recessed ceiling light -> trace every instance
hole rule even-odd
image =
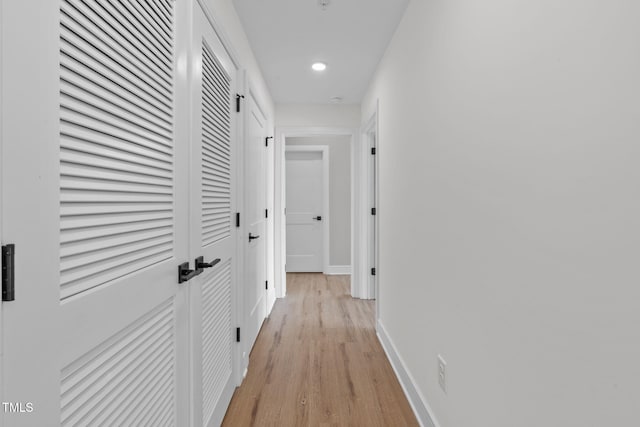
[[[316,71],[324,71],[327,67],[328,66],[324,63],[320,62],[315,62],[317,63],[312,64],[312,69]]]

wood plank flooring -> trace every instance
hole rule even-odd
[[[350,276],[325,276],[321,274],[287,274],[287,297],[277,301],[269,319],[265,321],[251,354],[248,373],[242,385],[236,390],[222,425],[232,427],[253,426],[388,426],[397,427],[418,425],[409,404],[376,336],[374,325],[374,302],[350,298]]]

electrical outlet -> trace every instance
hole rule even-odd
[[[446,384],[446,368],[447,364],[446,362],[441,355],[438,355],[437,359],[438,363],[438,378],[439,384],[442,390],[446,393],[447,389]]]

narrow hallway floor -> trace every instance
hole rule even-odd
[[[418,425],[414,415],[388,360],[376,336],[374,324],[375,302],[350,298],[350,276],[327,276],[317,273],[289,273],[287,277],[287,298],[277,300],[269,319],[265,320],[250,357],[248,373],[241,387],[236,390],[223,423],[226,427],[257,426],[390,426],[397,427]]]

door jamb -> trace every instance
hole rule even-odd
[[[361,218],[361,203],[359,203],[360,183],[359,161],[360,155],[360,129],[333,127],[277,127],[275,142],[275,207],[274,211],[275,233],[275,276],[276,298],[284,298],[286,294],[286,273],[285,269],[286,255],[286,179],[285,154],[286,138],[297,137],[349,136],[351,152],[351,251],[351,296],[359,299],[361,286],[360,281],[361,276],[358,266],[361,252],[359,234],[356,229],[357,219]]]
[[[362,152],[361,185],[360,194],[362,203],[365,208],[360,223],[361,238],[360,245],[365,249],[360,252],[361,257],[362,277],[367,279],[361,282],[361,291],[362,298],[378,300],[379,294],[378,290],[379,282],[377,275],[374,281],[375,290],[370,287],[370,268],[374,267],[379,270],[379,217],[380,213],[379,206],[379,144],[378,113],[377,109],[363,125],[361,138],[362,144],[361,154]],[[373,146],[371,134],[375,135],[375,144],[376,154],[373,160],[375,167],[376,174],[374,179],[370,151]],[[372,216],[369,210],[374,207],[376,208],[375,229],[372,236],[370,224]],[[374,244],[374,266],[370,265],[370,246]],[[373,201],[369,190],[373,185],[374,190]],[[378,303],[376,300],[376,308]]]
[[[323,273],[326,275],[329,269],[330,243],[330,193],[330,147],[326,145],[310,145],[308,146],[285,146],[285,156],[287,152],[319,152],[322,154],[323,176],[323,207],[322,211],[323,243]],[[285,165],[286,167],[286,158]]]

